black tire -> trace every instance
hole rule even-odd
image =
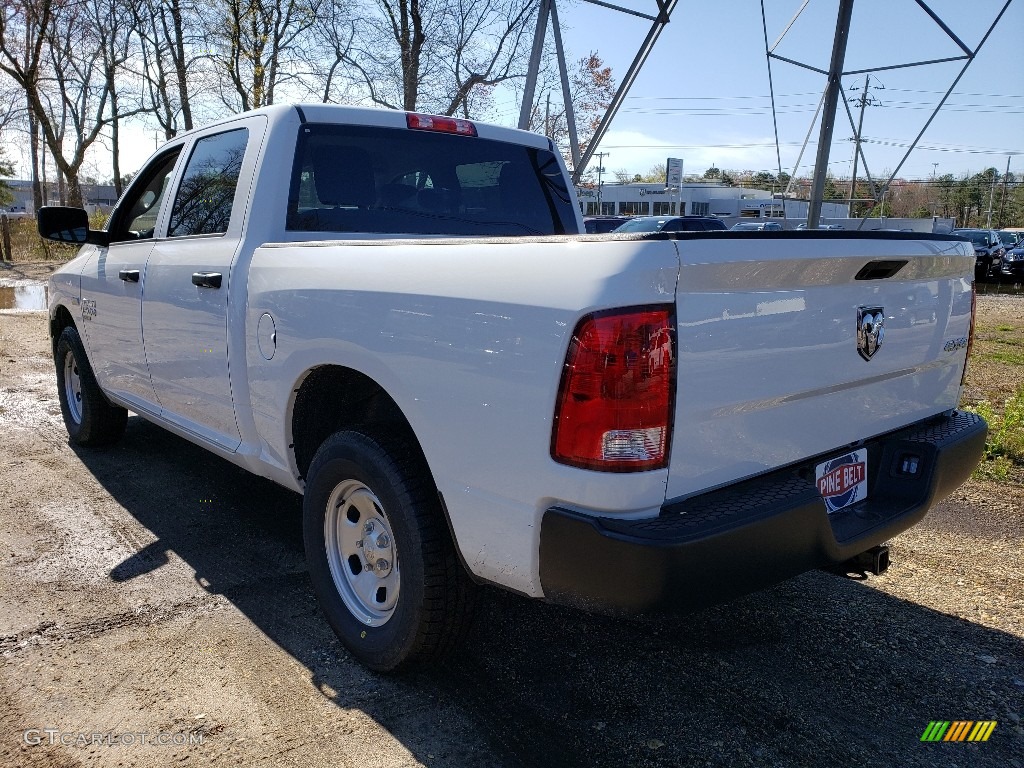
[[[383,443],[360,432],[344,431],[333,434],[319,448],[308,471],[303,505],[305,550],[311,579],[322,609],[333,629],[355,658],[374,671],[388,672],[441,659],[455,647],[469,625],[475,602],[475,587],[459,561],[432,479],[417,449],[399,438]]]
[[[120,439],[125,430],[127,422],[127,410],[108,401],[96,381],[79,334],[75,327],[69,326],[62,331],[55,348],[55,357],[58,391],[62,415],[71,441],[78,445],[94,447],[109,445]]]

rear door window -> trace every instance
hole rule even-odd
[[[382,233],[470,236],[550,235],[576,231],[575,207],[556,156],[550,151],[474,137],[389,128],[308,124],[300,128],[288,202],[287,229],[292,231]]]

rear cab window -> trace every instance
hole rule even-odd
[[[575,233],[577,228],[573,196],[567,188],[557,157],[547,150],[475,137],[391,128],[313,124],[300,126],[288,200],[287,227],[289,231],[410,234],[460,236],[525,236]]]

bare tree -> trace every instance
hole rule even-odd
[[[49,25],[50,8],[46,6],[39,8],[21,3],[9,3],[0,8],[0,68],[16,85],[21,91],[25,100],[33,181],[33,195],[34,209],[41,207],[43,199],[42,186],[39,180],[40,158],[39,135],[32,95],[38,88],[44,39],[41,30],[41,23]]]
[[[46,42],[44,57],[47,74],[40,82],[34,107],[46,143],[57,167],[60,202],[78,206],[83,203],[79,181],[79,174],[88,150],[99,137],[102,129],[108,122],[107,111],[110,93],[104,70],[99,30],[93,25],[84,5],[79,3],[55,5],[51,25],[41,28]]]
[[[449,99],[443,114],[452,115],[460,111],[466,118],[481,108],[473,102],[473,96],[489,95],[493,87],[512,78],[523,76],[525,59],[532,37],[532,25],[537,3],[512,0],[457,0],[446,7],[454,34],[450,39],[450,53],[441,57],[441,63],[450,64],[449,78],[446,78],[446,92],[440,97]]]
[[[140,101],[127,107],[125,101],[127,89],[126,65],[132,59],[137,57],[139,39],[136,33],[135,21],[139,18],[138,8],[141,0],[85,0],[83,8],[95,33],[101,59],[102,77],[108,96],[109,111],[108,118],[111,134],[111,162],[116,196],[120,197],[123,185],[120,164],[120,130],[122,121],[146,110]]]
[[[569,72],[570,94],[574,111],[581,152],[587,148],[615,93],[616,84],[610,67],[606,66],[597,52],[592,51],[575,62],[575,67]],[[565,157],[569,158],[567,113],[561,98],[561,86],[552,67],[548,66],[543,72],[544,80],[537,93],[554,93],[559,97],[551,102],[552,109],[548,113],[547,102],[538,101],[531,112],[530,129],[544,133],[558,144]]]
[[[334,94],[347,94],[349,78],[338,76],[346,71],[351,57],[355,33],[355,24],[348,3],[344,0],[323,0],[317,22],[312,29],[313,53],[309,62],[311,70],[307,86],[320,102],[334,103],[340,100]],[[318,87],[313,90],[314,82]]]
[[[191,130],[194,126],[192,103],[197,94],[201,77],[200,63],[209,58],[204,42],[207,22],[198,4],[192,0],[138,0],[134,6],[134,25],[140,40],[138,63],[138,74],[142,82],[145,103],[168,139],[176,135],[179,130]]]
[[[10,78],[0,71],[0,136],[7,129],[22,122],[24,111],[20,87]]]
[[[377,13],[367,15],[359,28],[358,44],[354,49],[351,59],[369,99],[378,105],[405,110],[422,110],[451,115],[459,113],[470,117],[474,112],[474,98],[484,98],[494,86],[525,74],[525,61],[537,0],[376,0]]]
[[[8,205],[14,200],[13,191],[9,185],[3,179],[10,178],[14,176],[14,166],[7,158],[3,147],[0,147],[0,205]]]
[[[222,90],[222,98],[227,106],[249,110],[274,103],[276,90],[302,73],[306,46],[311,38],[310,32],[316,24],[322,0],[221,0],[214,38],[217,42],[214,58],[220,71],[228,78],[227,87]]]
[[[115,105],[111,108],[122,66],[129,56],[128,39],[130,24],[111,0],[13,0],[0,10],[0,68],[23,90],[29,114],[29,131],[32,142],[38,129],[56,165],[60,199],[74,205],[82,205],[79,176],[88,153],[106,127],[129,114]],[[38,167],[33,146],[33,168]],[[36,204],[41,202],[41,194],[35,194]]]

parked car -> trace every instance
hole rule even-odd
[[[976,257],[975,274],[975,280],[991,279],[1001,274],[1003,257],[1006,252],[998,233],[994,230],[958,228],[953,230],[951,234],[965,237],[971,241],[974,247]]]
[[[816,230],[843,230],[846,228],[842,225],[834,224],[831,225],[827,224],[819,224]],[[799,231],[804,231],[808,229],[807,223],[801,223],[795,228]]]
[[[647,216],[630,219],[614,230],[616,233],[631,232],[682,232],[723,231],[727,228],[721,220],[713,217],[693,216],[669,217]]]
[[[995,230],[1005,250],[1008,251],[1021,245],[1024,244],[1024,233],[1005,230]]]
[[[1008,249],[1004,255],[1001,265],[1000,272],[1003,277],[1019,280],[1024,279],[1024,239],[1022,239],[1016,247]]]
[[[777,222],[742,222],[736,224],[731,227],[731,231],[783,231],[782,225]]]
[[[600,234],[609,233],[625,222],[629,220],[629,217],[621,216],[604,215],[600,216],[584,217],[584,223],[585,231],[589,234]]]

